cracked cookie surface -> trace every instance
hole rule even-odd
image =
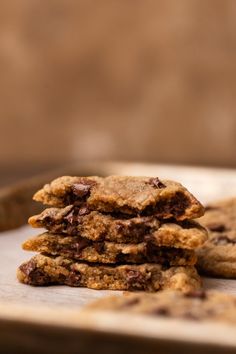
[[[82,208],[86,207],[90,210],[112,213],[116,212],[132,215],[154,215],[160,218],[169,218],[173,217],[177,220],[189,219],[199,217],[204,214],[204,209],[200,202],[185,188],[179,183],[173,181],[163,180],[159,180],[158,178],[122,176],[96,177],[75,177],[65,176],[57,179],[46,185],[34,195],[34,199],[48,205],[58,207],[64,207],[71,204],[77,205]]]

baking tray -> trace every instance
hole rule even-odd
[[[18,283],[15,275],[17,266],[22,262],[30,258],[31,253],[21,250],[21,243],[27,238],[40,232],[25,225],[17,229],[5,231],[0,234],[0,247],[1,251],[0,268],[0,351],[4,353],[12,352],[27,353],[92,353],[95,349],[98,354],[103,353],[174,353],[190,350],[194,353],[217,353],[236,352],[236,327],[222,324],[206,323],[196,323],[191,321],[150,318],[146,316],[138,316],[108,312],[99,312],[91,314],[86,314],[79,313],[82,307],[93,300],[115,292],[107,291],[99,291],[82,288],[73,288],[62,286],[38,287],[31,287]],[[160,165],[117,163],[99,164],[99,169],[90,165],[87,170],[89,175],[99,174],[104,175],[113,174],[157,176],[161,178],[169,178],[179,181],[183,184],[204,203],[224,197],[236,195],[236,170],[230,170]],[[204,288],[209,289],[215,289],[229,293],[236,294],[236,281],[210,278],[204,278]],[[66,174],[69,170],[77,174],[86,174],[86,165],[82,168],[75,166],[60,170],[59,174]],[[21,186],[28,185],[26,180]],[[40,185],[40,176],[36,185]]]

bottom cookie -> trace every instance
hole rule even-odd
[[[148,263],[140,265],[134,265],[106,266],[98,264],[91,264],[76,262],[59,256],[54,258],[39,254],[30,259],[29,261],[24,263],[18,268],[17,275],[19,281],[26,284],[37,286],[56,284],[66,285],[78,287],[86,287],[94,289],[127,290],[133,290],[156,291],[162,289],[172,289],[185,291],[189,291],[197,289],[201,286],[201,280],[196,270],[193,266],[179,267],[165,267],[161,265]]]
[[[176,318],[201,321],[218,321],[236,323],[236,297],[234,296],[218,292],[197,290],[191,292],[183,293],[175,291],[161,291],[155,294],[147,294],[143,293],[135,294],[128,294],[125,296],[110,296],[95,301],[88,305],[83,311],[87,312],[102,311],[106,310],[111,311],[126,312],[154,316],[161,316],[167,318]]]

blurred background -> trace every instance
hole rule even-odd
[[[7,180],[34,173],[75,161],[135,161],[213,166],[236,167],[236,0],[171,0],[159,1],[123,0],[115,1],[49,0],[1,0],[0,11],[0,158],[1,178]]]

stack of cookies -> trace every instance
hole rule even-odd
[[[180,184],[172,181],[162,181],[157,178],[116,176],[102,177],[66,177],[56,179],[35,194],[34,199],[47,205],[51,206],[40,214],[30,218],[29,222],[33,227],[46,228],[46,232],[28,240],[23,245],[23,249],[40,253],[20,266],[18,270],[18,278],[21,282],[32,285],[64,284],[71,286],[81,286],[95,289],[134,290],[156,291],[160,289],[174,289],[186,291],[199,288],[201,284],[200,279],[194,266],[196,262],[195,249],[203,245],[207,238],[207,231],[192,219],[199,217],[204,213],[203,207],[189,191]]]

